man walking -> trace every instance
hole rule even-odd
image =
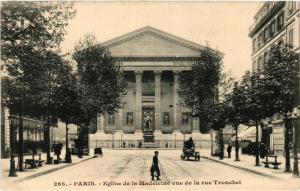
[[[231,157],[232,146],[231,143],[229,143],[227,148],[228,158],[232,158]]]
[[[154,153],[156,154],[153,156],[153,160],[152,165],[150,170],[152,178],[152,181],[156,180],[154,179],[155,173],[156,172],[157,181],[158,180],[160,180],[159,175],[160,177],[160,170],[158,164],[158,153],[160,152],[156,151]]]

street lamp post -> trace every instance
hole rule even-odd
[[[300,113],[299,108],[294,108],[293,115],[292,113],[293,127],[293,157],[294,161],[293,168],[293,175],[295,176],[299,176],[298,158],[298,151],[297,153],[298,146],[297,135],[299,128],[299,123]]]
[[[13,150],[14,146],[14,143],[15,133],[14,129],[15,123],[14,119],[11,115],[9,119],[10,125],[10,156],[11,154],[10,159],[11,157],[10,164],[10,168],[9,175],[7,176],[12,177],[17,177],[15,165],[14,154],[13,155],[14,149]]]
[[[220,128],[219,133],[220,139],[219,137],[220,147],[220,156],[219,156],[222,161],[224,157],[224,145],[223,132],[223,128]]]

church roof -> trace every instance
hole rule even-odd
[[[150,34],[162,39],[166,40],[178,45],[191,49],[195,51],[200,51],[200,50],[205,48],[206,46],[187,40],[182,38],[163,31],[150,26],[146,26],[146,27],[141,28],[112,39],[104,42],[98,45],[108,48],[111,48],[134,39],[142,36],[146,34]],[[223,57],[224,55],[225,54],[221,52],[216,50],[214,50],[218,53]]]

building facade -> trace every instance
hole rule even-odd
[[[189,41],[151,27],[145,27],[140,29],[100,44],[110,50],[112,55],[118,60],[124,73],[127,84],[127,93],[123,100],[123,106],[116,114],[100,116],[97,120],[97,133],[91,136],[91,140],[96,140],[103,146],[137,146],[140,141],[143,145],[144,139],[144,131],[151,129],[154,133],[154,142],[161,147],[175,147],[175,142],[184,140],[185,136],[192,137],[196,140],[204,139],[201,144],[209,143],[209,135],[202,135],[200,132],[199,120],[191,117],[191,109],[179,106],[179,98],[177,94],[178,82],[178,75],[180,71],[190,70],[192,64],[200,54],[200,50],[204,48],[202,45]]]
[[[295,52],[300,52],[300,15],[299,11],[300,3],[297,1],[268,1],[263,4],[254,17],[254,22],[249,31],[249,36],[252,40],[252,71],[256,72],[264,69],[264,63],[268,60],[270,47],[274,44],[279,44],[286,43],[291,44]],[[284,149],[284,131],[282,117],[279,113],[264,123],[264,127],[262,127],[262,133],[261,137],[263,142],[267,143],[270,147],[270,149],[276,153],[282,153]]]

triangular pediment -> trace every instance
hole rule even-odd
[[[120,57],[151,56],[164,57],[164,56],[171,57],[195,57],[199,56],[200,50],[204,48],[204,46],[181,38],[148,26],[132,32],[121,36],[100,44],[102,46],[109,48],[113,56]]]

